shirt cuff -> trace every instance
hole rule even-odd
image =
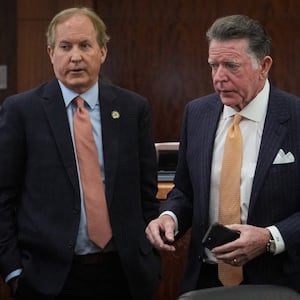
[[[13,278],[19,276],[21,274],[22,270],[23,269],[18,269],[10,273],[6,276],[5,281],[6,283]]]
[[[275,244],[275,250],[274,255],[279,254],[285,251],[285,244],[281,234],[276,226],[270,226],[266,228],[270,231],[270,232],[274,240]]]
[[[171,211],[165,211],[161,213],[160,216],[164,215],[168,215],[171,216],[175,223],[175,228],[174,233],[175,237],[177,235],[179,231],[178,230],[178,220],[176,215]]]

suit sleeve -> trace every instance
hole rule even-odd
[[[25,140],[22,119],[19,114],[13,98],[9,98],[4,103],[0,110],[0,190],[0,223],[1,227],[0,234],[0,267],[1,275],[5,278],[7,274],[20,267],[20,254],[17,248],[17,226],[15,217],[17,213],[15,205],[19,200],[19,196],[23,185],[22,179],[25,167]]]

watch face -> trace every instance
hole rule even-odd
[[[275,251],[275,244],[274,240],[269,240],[267,244],[267,252],[270,253],[274,253]]]

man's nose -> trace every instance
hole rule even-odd
[[[214,80],[218,81],[222,81],[226,80],[227,76],[227,71],[225,67],[221,65],[219,65],[217,69],[215,71],[213,75]]]
[[[82,55],[80,49],[79,49],[75,47],[75,49],[74,47],[71,51],[71,61],[80,61],[82,59]]]

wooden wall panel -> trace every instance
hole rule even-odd
[[[46,40],[45,34],[49,23],[53,16],[59,11],[68,7],[84,5],[86,6],[93,7],[93,0],[22,0],[18,0],[18,17],[17,21],[18,27],[18,47],[17,58],[18,62],[17,77],[17,91],[20,92],[32,88],[53,76],[52,66],[47,53]]]
[[[16,92],[16,63],[16,46],[17,42],[16,31],[16,0],[9,1],[0,1],[0,26],[1,30],[0,35],[0,65],[4,65],[7,66],[7,88],[3,89],[0,89],[0,106],[4,99],[8,96]],[[6,284],[4,283],[2,278],[0,276],[0,300],[10,300],[10,292]]]
[[[192,99],[213,92],[210,73],[207,63],[207,45],[204,34],[215,18],[225,15],[238,13],[245,14],[258,19],[265,25],[272,35],[274,44],[273,51],[274,64],[270,74],[271,81],[277,86],[293,93],[300,95],[300,85],[298,84],[299,58],[297,54],[300,44],[300,40],[296,38],[299,34],[300,20],[298,14],[300,2],[296,0],[280,0],[276,1],[262,0],[243,1],[237,0],[231,0],[224,2],[216,0],[151,0],[85,0],[18,0],[18,55],[17,90],[22,91],[32,87],[49,78],[53,75],[52,68],[46,51],[45,32],[48,23],[54,14],[61,9],[76,5],[86,5],[95,8],[108,26],[108,32],[111,37],[107,61],[103,67],[103,75],[114,83],[136,91],[148,97],[152,107],[154,132],[156,141],[169,141],[178,140],[182,118],[183,109],[186,103]]]
[[[206,25],[208,21],[206,16],[198,17],[195,12],[201,11],[201,1],[180,1],[176,0],[168,1],[139,1],[129,0],[125,1],[97,1],[98,12],[106,22],[111,39],[108,46],[109,50],[107,60],[103,68],[104,75],[108,77],[112,82],[132,89],[148,97],[151,102],[153,110],[153,123],[156,141],[167,141],[178,140],[184,103],[211,89],[211,83],[209,77],[209,71],[206,61],[206,42],[203,38]]]
[[[16,0],[10,1],[0,1],[0,26],[1,30],[0,35],[0,44],[1,48],[0,55],[0,65],[5,65],[7,68],[7,88],[3,89],[0,89],[0,106],[5,97],[15,92],[16,90],[16,46],[17,42],[16,33]]]
[[[216,5],[216,17],[231,14],[245,14],[257,19],[266,27],[272,37],[273,45],[272,49],[273,65],[270,74],[270,78],[273,84],[277,87],[300,96],[300,87],[298,77],[300,70],[300,58],[298,54],[300,47],[300,40],[297,38],[300,33],[300,15],[299,17],[300,2],[296,0],[279,0],[275,1],[263,0],[244,1],[234,0],[230,0],[222,5]]]
[[[207,45],[204,33],[217,17],[232,14],[246,14],[259,20],[264,24],[273,36],[274,44],[273,54],[274,64],[270,74],[271,81],[278,87],[294,93],[300,95],[300,86],[298,82],[298,75],[300,66],[297,51],[300,47],[300,40],[296,38],[299,34],[300,26],[300,19],[298,15],[300,2],[296,0],[280,0],[276,1],[262,0],[243,1],[237,0],[232,0],[224,2],[216,0],[151,0],[132,0],[120,1],[98,0],[96,7],[98,12],[108,26],[108,31],[111,37],[108,56],[107,60],[103,68],[104,75],[108,77],[112,82],[134,90],[148,97],[151,103],[153,112],[153,123],[156,141],[168,141],[177,140],[179,136],[183,110],[186,103],[196,97],[204,95],[213,91],[211,82],[210,73],[207,63]]]
[[[18,92],[24,91],[37,85],[48,79],[52,76],[52,67],[47,53],[45,33],[48,23],[48,22],[42,19],[34,19],[32,20],[20,20],[18,26],[19,30],[18,39],[18,78],[18,83],[17,88]]]
[[[207,45],[204,34],[215,18],[230,14],[246,14],[261,21],[271,33],[273,40],[273,49],[272,54],[274,62],[270,75],[271,81],[278,87],[300,96],[299,76],[300,72],[300,41],[298,37],[300,33],[300,1],[296,0],[229,0],[225,1],[215,0],[79,0],[16,0],[18,9],[17,22],[18,33],[17,72],[17,91],[24,91],[52,77],[52,68],[46,52],[45,31],[50,20],[56,12],[64,8],[79,5],[94,7],[107,25],[111,40],[108,45],[108,56],[102,70],[104,76],[116,84],[136,91],[149,98],[153,114],[153,126],[156,141],[178,141],[184,105],[192,99],[213,92],[207,58]],[[176,276],[172,263],[179,270],[183,264],[180,249],[186,249],[186,244],[180,246],[179,251],[170,256],[164,255],[165,270],[162,287],[156,300],[175,300],[175,295],[178,291],[179,280],[175,280]],[[14,38],[8,37],[9,51],[4,47],[7,40],[3,35],[0,40],[2,47],[0,58],[0,64],[8,62],[14,68]],[[2,1],[5,10],[0,12],[5,27],[9,28],[14,37],[13,22],[7,18],[7,8],[13,16],[12,1]]]

